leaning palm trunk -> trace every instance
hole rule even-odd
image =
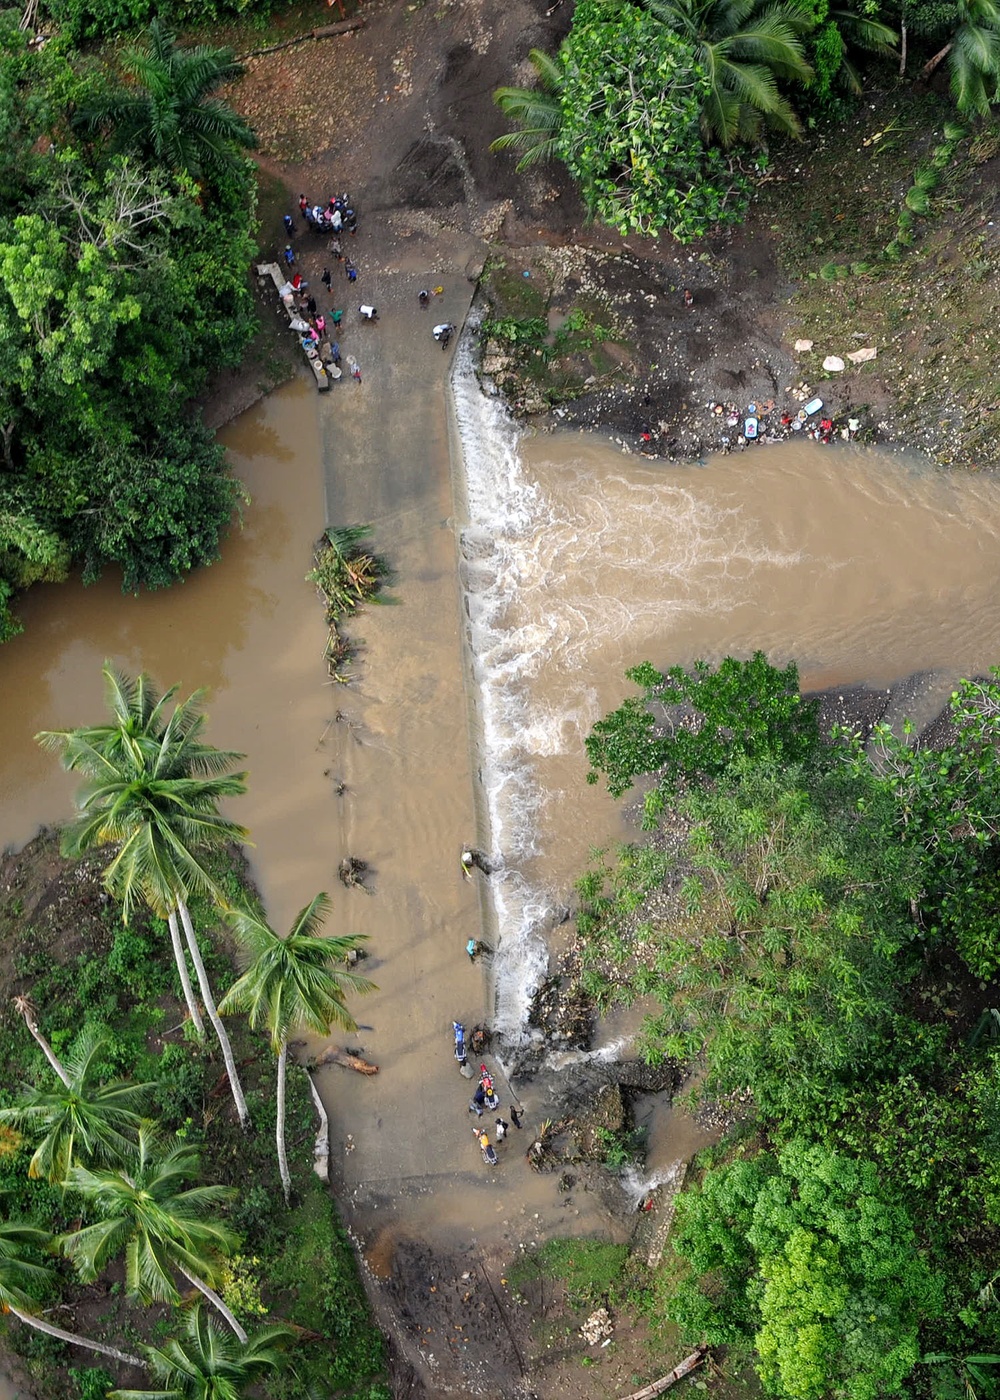
[[[950,41],[928,60],[923,67],[921,71],[921,76],[925,79],[929,78],[935,71],[942,61],[946,58],[953,48],[953,41]]]
[[[66,1088],[71,1089],[71,1081],[66,1071],[39,1030],[34,1011],[27,997],[18,995],[14,1000],[15,1007],[22,1015],[29,1031],[40,1047],[53,1070]]]
[[[128,1365],[139,1366],[143,1364],[140,1359],[103,1343],[91,1340],[62,1329],[20,1309],[9,1302],[6,1309],[26,1325],[71,1345],[88,1349],[101,1353]]]
[[[172,910],[168,917],[168,923],[174,955],[184,997],[193,1026],[199,1039],[204,1039],[205,1035],[204,1025],[191,983],[177,919],[177,910]]]
[[[222,1052],[229,1081],[241,1124],[245,1128],[249,1126],[250,1116],[239,1078],[229,1038],[218,1012],[188,909],[184,900],[178,900],[178,907],[185,933],[187,944],[195,969],[204,1006],[216,1032]]]
[[[246,1344],[248,1338],[247,1334],[223,1300],[212,1288],[196,1275],[182,1266],[178,1266],[181,1274],[213,1304],[227,1322],[242,1344]]]
[[[286,1099],[287,1038],[283,1036],[278,1056],[276,1108],[276,1142],[279,1170],[287,1208],[291,1203],[291,1179],[288,1165],[285,1136]]]

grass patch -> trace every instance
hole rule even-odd
[[[556,1238],[547,1242],[538,1250],[526,1255],[509,1269],[508,1276],[511,1286],[523,1295],[530,1286],[543,1281],[560,1282],[565,1285],[567,1304],[580,1310],[606,1300],[618,1302],[629,1253],[628,1246],[595,1239]]]

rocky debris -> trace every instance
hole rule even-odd
[[[595,1019],[595,1009],[592,1001],[582,989],[568,965],[563,971],[544,980],[533,996],[528,1017],[529,1025],[541,1031],[549,1047],[566,1048],[570,1046],[586,1049],[591,1041]]]
[[[368,863],[363,860],[349,856],[341,860],[338,867],[338,877],[343,885],[347,888],[359,888],[370,894],[371,890],[364,882],[369,870]]]
[[[745,1114],[750,1111],[752,1103],[751,1091],[747,1088],[713,1100],[702,1100],[695,1109],[693,1115],[697,1123],[704,1128],[717,1132],[721,1135],[728,1133]]]
[[[613,1336],[613,1326],[607,1307],[602,1307],[595,1310],[585,1321],[580,1328],[580,1332],[586,1342],[592,1346],[598,1346]]]
[[[616,1083],[606,1085],[598,1092],[590,1109],[572,1120],[572,1135],[575,1140],[575,1158],[586,1160],[603,1160],[607,1151],[608,1135],[620,1136],[628,1126],[629,1116],[621,1086]]]

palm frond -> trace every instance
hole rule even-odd
[[[829,12],[829,18],[836,22],[842,34],[849,44],[884,57],[891,57],[899,44],[899,34],[888,25],[879,21],[846,9],[834,9]]]

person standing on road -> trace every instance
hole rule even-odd
[[[509,1110],[511,1120],[516,1128],[520,1131],[522,1127],[521,1114],[515,1106],[514,1104],[511,1104]]]
[[[497,1116],[495,1120],[496,1138],[498,1142],[503,1140],[507,1134],[509,1128],[509,1124],[501,1116]]]
[[[321,281],[323,285],[328,293],[331,291],[332,278],[329,268],[324,267],[321,277]]]

